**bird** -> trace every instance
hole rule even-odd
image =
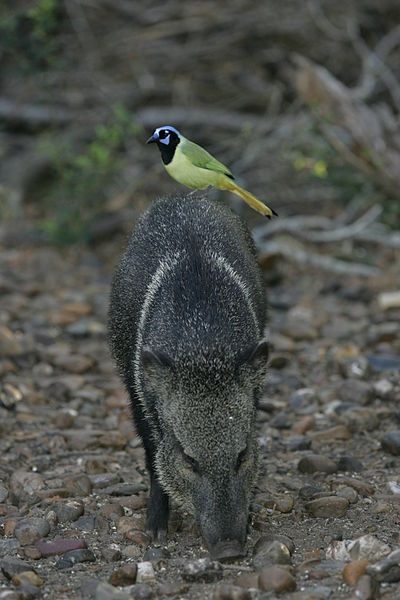
[[[276,212],[270,208],[248,191],[244,189],[234,182],[234,177],[228,168],[202,147],[186,138],[173,126],[166,125],[157,128],[146,143],[156,143],[161,153],[161,157],[166,170],[171,177],[185,186],[196,189],[204,189],[210,186],[222,190],[228,190],[240,197],[252,208],[259,213],[271,219],[272,215],[278,216]]]

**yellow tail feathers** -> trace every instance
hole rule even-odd
[[[271,209],[258,199],[252,194],[239,186],[234,182],[227,178],[224,182],[224,189],[228,190],[240,197],[253,209],[257,212],[269,218],[273,215],[278,216],[276,212],[272,209]]]

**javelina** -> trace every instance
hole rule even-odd
[[[220,559],[244,555],[250,499],[257,472],[257,441],[255,431],[256,406],[266,369],[268,345],[262,338],[265,319],[265,294],[252,240],[244,224],[227,208],[203,197],[188,195],[157,200],[139,220],[115,274],[112,286],[109,319],[109,334],[111,349],[130,395],[134,420],[144,445],[151,486],[147,515],[147,530],[159,540],[165,539],[170,497],[176,499],[193,510],[200,530],[212,557]]]

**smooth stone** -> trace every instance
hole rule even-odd
[[[373,372],[377,373],[387,371],[399,372],[400,368],[400,356],[396,355],[388,354],[383,354],[381,355],[371,355],[367,357],[370,366]]]
[[[0,600],[21,600],[19,592],[16,591],[11,589],[0,589]]]
[[[213,561],[207,557],[188,562],[183,566],[182,573],[182,577],[185,581],[192,582],[202,582],[209,583],[221,579],[223,575],[222,567],[220,563]]]
[[[18,587],[18,600],[32,600],[36,598],[42,597],[42,591],[39,587],[33,586],[35,585],[25,583]]]
[[[370,384],[366,383],[357,379],[346,379],[341,385],[338,390],[338,395],[340,400],[347,402],[359,404],[366,404],[370,401],[372,396],[372,392]]]
[[[326,552],[327,558],[332,558],[336,560],[350,561],[351,560],[367,560],[373,562],[381,559],[390,553],[390,548],[386,543],[381,541],[371,534],[368,534],[352,540],[334,541],[328,548]]]
[[[151,600],[154,596],[152,588],[148,585],[144,583],[139,583],[129,588],[130,597],[134,600]]]
[[[83,577],[81,581],[80,589],[81,593],[81,597],[84,598],[86,597],[93,598],[95,597],[96,590],[99,584],[99,581],[93,577]]]
[[[14,535],[22,545],[30,545],[35,544],[38,540],[47,536],[50,531],[50,525],[45,519],[33,517],[31,518],[22,520],[17,523],[14,530]]]
[[[228,584],[222,584],[217,587],[214,594],[213,600],[250,600],[251,596],[250,592],[246,589]]]
[[[95,600],[131,600],[131,595],[125,591],[119,590],[107,583],[100,583],[96,589],[95,596]]]
[[[99,489],[109,487],[116,484],[120,483],[120,476],[115,473],[102,472],[100,473],[96,473],[90,476],[89,478],[93,489]]]
[[[269,426],[280,430],[287,429],[291,428],[292,422],[289,416],[284,412],[278,412],[274,417],[269,420]]]
[[[391,400],[393,395],[394,387],[390,381],[386,379],[381,379],[373,384],[373,389],[376,395],[380,398],[386,400]]]
[[[358,472],[362,471],[364,467],[361,462],[357,458],[350,456],[340,456],[338,463],[338,471]]]
[[[115,522],[116,522],[126,514],[122,506],[114,502],[105,504],[100,510],[100,514]]]
[[[309,433],[310,440],[317,442],[325,442],[337,440],[346,440],[351,439],[352,435],[348,428],[345,425],[341,424],[330,428]]]
[[[245,589],[258,589],[259,573],[244,572],[236,578],[236,585]]]
[[[351,562],[346,565],[343,571],[343,579],[346,584],[352,586],[356,585],[360,577],[365,574],[366,567],[369,565],[369,561],[363,560],[357,560]]]
[[[300,459],[298,466],[298,470],[302,473],[313,473],[317,471],[327,473],[333,473],[337,472],[338,468],[336,462],[327,457],[321,455],[313,454],[309,454]]]
[[[95,562],[96,558],[92,551],[88,549],[77,549],[65,553],[56,563],[55,568],[60,570],[64,569],[71,568],[77,563],[88,562]]]
[[[114,485],[103,488],[98,491],[102,494],[106,494],[112,496],[128,496],[137,494],[147,488],[142,484],[120,483]]]
[[[101,552],[104,559],[108,562],[114,562],[120,560],[122,555],[120,549],[117,544],[110,544],[110,545],[101,549]]]
[[[337,490],[336,495],[340,497],[345,498],[349,501],[350,504],[356,503],[358,499],[358,494],[356,490],[355,489],[348,486],[345,486]]]
[[[140,547],[146,549],[151,544],[151,537],[144,532],[140,530],[134,529],[130,529],[124,532],[124,539],[128,541],[132,542],[136,544]]]
[[[313,499],[318,496],[322,493],[322,488],[316,485],[312,484],[306,484],[300,488],[298,494],[299,492],[299,498],[305,501],[308,501]]]
[[[288,437],[285,441],[285,445],[289,451],[296,451],[307,450],[311,448],[312,441],[309,437],[302,435],[296,435]]]
[[[52,510],[56,513],[59,523],[66,523],[72,521],[76,521],[84,512],[84,505],[82,501],[76,500],[71,500],[65,503],[57,503],[52,506]]]
[[[44,483],[42,476],[38,473],[22,470],[24,469],[19,469],[14,471],[10,479],[10,489],[14,494],[18,496],[22,493],[25,495],[37,495],[39,491],[43,489],[45,484]]]
[[[40,587],[43,585],[43,581],[34,571],[30,570],[28,571],[24,571],[20,573],[16,574],[12,577],[12,583],[17,586],[28,584],[33,585],[36,587]]]
[[[315,390],[312,388],[301,388],[294,393],[290,399],[289,404],[294,413],[300,415],[306,415],[315,412],[317,404],[317,396]]]
[[[327,496],[310,501],[305,506],[306,510],[313,516],[319,518],[344,517],[349,507],[349,501],[345,498],[334,496]]]
[[[87,547],[86,541],[81,539],[67,538],[61,538],[61,539],[50,541],[39,540],[36,544],[36,548],[41,552],[41,556],[45,557],[65,554],[67,552],[74,550],[82,549],[86,549]]]
[[[137,583],[141,583],[154,582],[155,580],[155,574],[153,564],[149,561],[145,561],[137,563],[137,574],[136,579]]]
[[[71,491],[71,495],[78,496],[90,496],[92,489],[92,484],[90,479],[85,473],[81,473],[67,479],[65,483],[66,488]]]
[[[112,573],[109,579],[109,583],[114,586],[119,586],[123,587],[131,585],[135,583],[137,574],[137,566],[134,562],[123,566],[119,569]]]
[[[168,550],[164,548],[154,547],[155,548],[152,547],[147,549],[143,556],[143,561],[157,562],[164,559],[169,559],[171,556]]]
[[[23,551],[24,557],[29,559],[36,560],[40,559],[42,556],[40,552],[36,547],[37,546],[24,546]]]
[[[264,591],[267,592],[271,591],[277,593],[294,591],[296,588],[296,581],[292,575],[286,570],[276,566],[272,566],[264,569],[259,576],[259,588]]]
[[[75,527],[87,532],[92,531],[95,529],[95,517],[91,516],[82,516],[74,522],[74,527]]]
[[[358,600],[376,600],[379,596],[379,584],[371,576],[367,575],[362,575],[358,580],[356,589],[354,591],[354,597]]]
[[[271,508],[279,512],[283,513],[287,513],[291,512],[294,506],[294,498],[289,494],[283,494],[279,496],[275,496],[272,500],[267,500],[266,505],[267,508]]]
[[[372,575],[377,581],[390,583],[400,581],[400,551],[399,549],[392,552],[382,560],[373,564],[368,566],[366,570],[367,574]]]
[[[385,434],[381,441],[381,446],[384,451],[396,456],[400,456],[400,430],[395,430]]]
[[[256,544],[255,548],[256,552],[253,558],[253,565],[260,570],[269,565],[282,564],[290,564],[291,560],[289,550],[286,545],[276,539],[263,544]]]
[[[3,573],[7,579],[11,579],[13,576],[22,572],[31,571],[32,569],[30,565],[26,562],[18,558],[11,556],[5,556],[0,562],[0,567]]]

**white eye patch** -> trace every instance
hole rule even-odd
[[[166,138],[162,139],[160,137],[159,141],[164,144],[167,145],[169,144],[170,138],[170,134],[168,134],[168,136]]]

